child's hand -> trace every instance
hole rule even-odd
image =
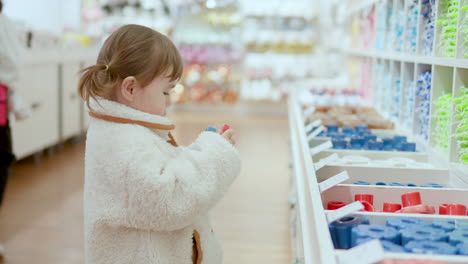
[[[236,143],[233,137],[234,137],[234,131],[233,129],[229,129],[224,132],[222,132],[222,129],[217,131],[224,137],[233,145],[237,144]]]
[[[229,125],[225,124],[224,125],[215,127],[217,128],[217,132],[221,134],[224,137],[233,145],[235,145],[235,141],[233,137],[234,137],[234,131]]]
[[[218,125],[214,127],[213,126],[209,126],[205,131],[209,131],[216,132],[223,136],[224,137],[233,145],[235,145],[234,134],[234,130],[230,128],[230,126],[226,124],[222,125]]]

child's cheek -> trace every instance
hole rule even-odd
[[[169,96],[167,96],[166,99],[166,108],[171,106],[172,104],[171,100]]]

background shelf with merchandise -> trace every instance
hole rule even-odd
[[[468,169],[466,134],[468,115],[467,107],[468,102],[467,91],[468,61],[466,54],[467,1],[393,0],[363,1],[331,1],[323,4],[319,13],[320,34],[320,48],[343,58],[343,71],[347,72],[349,89],[359,93],[366,107],[374,107],[381,116],[394,124],[394,129],[384,132],[393,135],[405,135],[417,144],[417,153],[359,150],[341,150],[325,148],[318,153],[312,153],[314,148],[326,143],[330,138],[312,138],[306,128],[313,121],[304,110],[312,104],[303,99],[311,94],[307,86],[298,87],[289,99],[288,108],[290,117],[292,153],[294,160],[294,198],[299,224],[292,230],[303,230],[296,241],[300,242],[297,260],[304,263],[346,263],[353,255],[353,249],[347,250],[335,249],[328,229],[328,221],[334,210],[326,210],[328,201],[341,200],[346,203],[354,202],[354,194],[361,193],[375,194],[376,209],[380,210],[380,203],[384,201],[397,202],[404,192],[419,191],[425,203],[437,207],[443,202],[467,205]],[[350,165],[339,161],[350,155],[357,155],[371,161],[404,158],[431,165],[423,168],[395,168],[389,165]],[[450,219],[467,222],[468,216],[425,214],[412,214],[373,212],[357,212],[353,215],[365,215],[369,217],[371,224],[385,224],[386,219],[401,216],[409,216],[431,221],[435,219]],[[400,259],[440,260],[446,263],[467,263],[467,257],[459,255],[431,255],[387,252],[379,258]],[[405,186],[376,186],[371,183],[378,181],[391,182],[416,182],[422,184],[432,181],[444,184],[442,189]],[[344,170],[351,178],[324,192],[320,192],[320,184]],[[362,186],[353,183],[358,180],[366,180],[372,185]],[[323,162],[335,154],[338,159],[329,161],[322,169]]]

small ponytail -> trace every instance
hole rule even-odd
[[[109,97],[115,87],[116,81],[110,70],[108,65],[102,64],[97,64],[85,68],[80,71],[81,77],[79,82],[78,91],[81,98],[86,102],[88,107],[91,109],[90,104],[90,98],[96,99],[96,97]]]

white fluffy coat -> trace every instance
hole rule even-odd
[[[222,264],[222,249],[212,230],[209,219],[209,211],[220,199],[240,172],[240,158],[237,150],[223,136],[213,132],[204,132],[188,147],[174,147],[168,143],[168,131],[150,129],[136,124],[122,124],[92,118],[87,134],[85,164],[84,210],[85,220],[85,256],[87,264],[192,264],[192,237],[195,230],[199,233],[204,264]],[[115,102],[99,98],[98,103],[92,101],[93,112],[105,115],[147,122],[170,125],[172,121],[164,117],[148,114]]]

